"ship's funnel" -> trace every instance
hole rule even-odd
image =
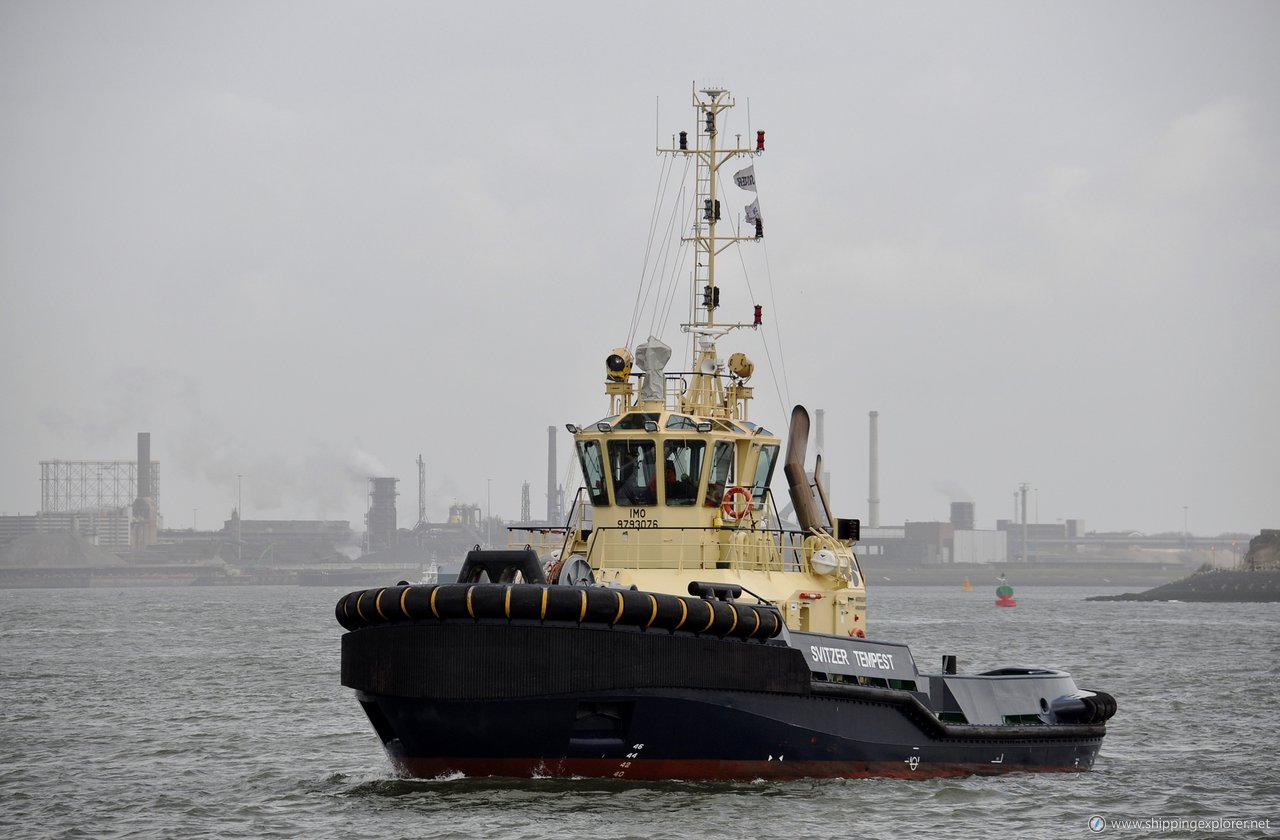
[[[644,372],[641,387],[640,401],[665,401],[665,378],[663,374],[664,369],[671,356],[671,348],[655,337],[651,335],[648,340],[636,348],[635,365]]]
[[[810,422],[807,410],[802,406],[796,405],[792,412],[784,472],[788,482],[792,505],[799,525],[806,533],[816,529],[825,531],[810,481],[804,467],[809,434]]]

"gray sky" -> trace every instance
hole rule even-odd
[[[604,416],[603,357],[627,335],[656,191],[655,98],[662,138],[692,127],[691,82],[725,84],[739,99],[734,119],[768,131],[768,152],[755,162],[767,240],[742,251],[747,281],[725,278],[724,299],[745,313],[758,301],[781,332],[786,395],[827,413],[827,455],[839,514],[865,517],[867,411],[880,410],[882,523],[947,518],[949,500],[975,501],[980,528],[1010,514],[1019,481],[1037,488],[1040,522],[1082,517],[1090,530],[1180,531],[1184,512],[1197,535],[1280,527],[1280,105],[1280,3],[739,3],[4,2],[0,7],[0,512],[38,511],[40,459],[132,459],[137,430],[151,431],[167,527],[212,526],[230,514],[241,472],[248,518],[363,518],[367,474],[401,477],[400,521],[416,520],[416,454],[427,460],[428,516],[439,521],[453,499],[485,504],[491,478],[493,513],[515,518],[523,480],[532,482],[534,515],[544,511],[546,427]],[[761,343],[772,329],[723,341],[761,362],[754,417],[781,433],[785,417]]]

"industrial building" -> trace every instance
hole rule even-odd
[[[30,534],[76,534],[93,545],[113,551],[144,547],[155,544],[160,525],[159,502],[159,464],[150,458],[150,433],[140,432],[137,439],[138,456],[136,461],[113,460],[109,461],[61,460],[40,461],[41,509],[36,515],[0,516],[0,546]]]

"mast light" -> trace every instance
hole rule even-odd
[[[679,131],[679,150],[684,151],[688,150],[688,131]]]
[[[765,151],[765,130],[757,130],[756,135],[756,151]]]

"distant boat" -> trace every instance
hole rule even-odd
[[[968,593],[973,591],[973,587],[971,582],[966,576],[962,583],[962,591]]]

